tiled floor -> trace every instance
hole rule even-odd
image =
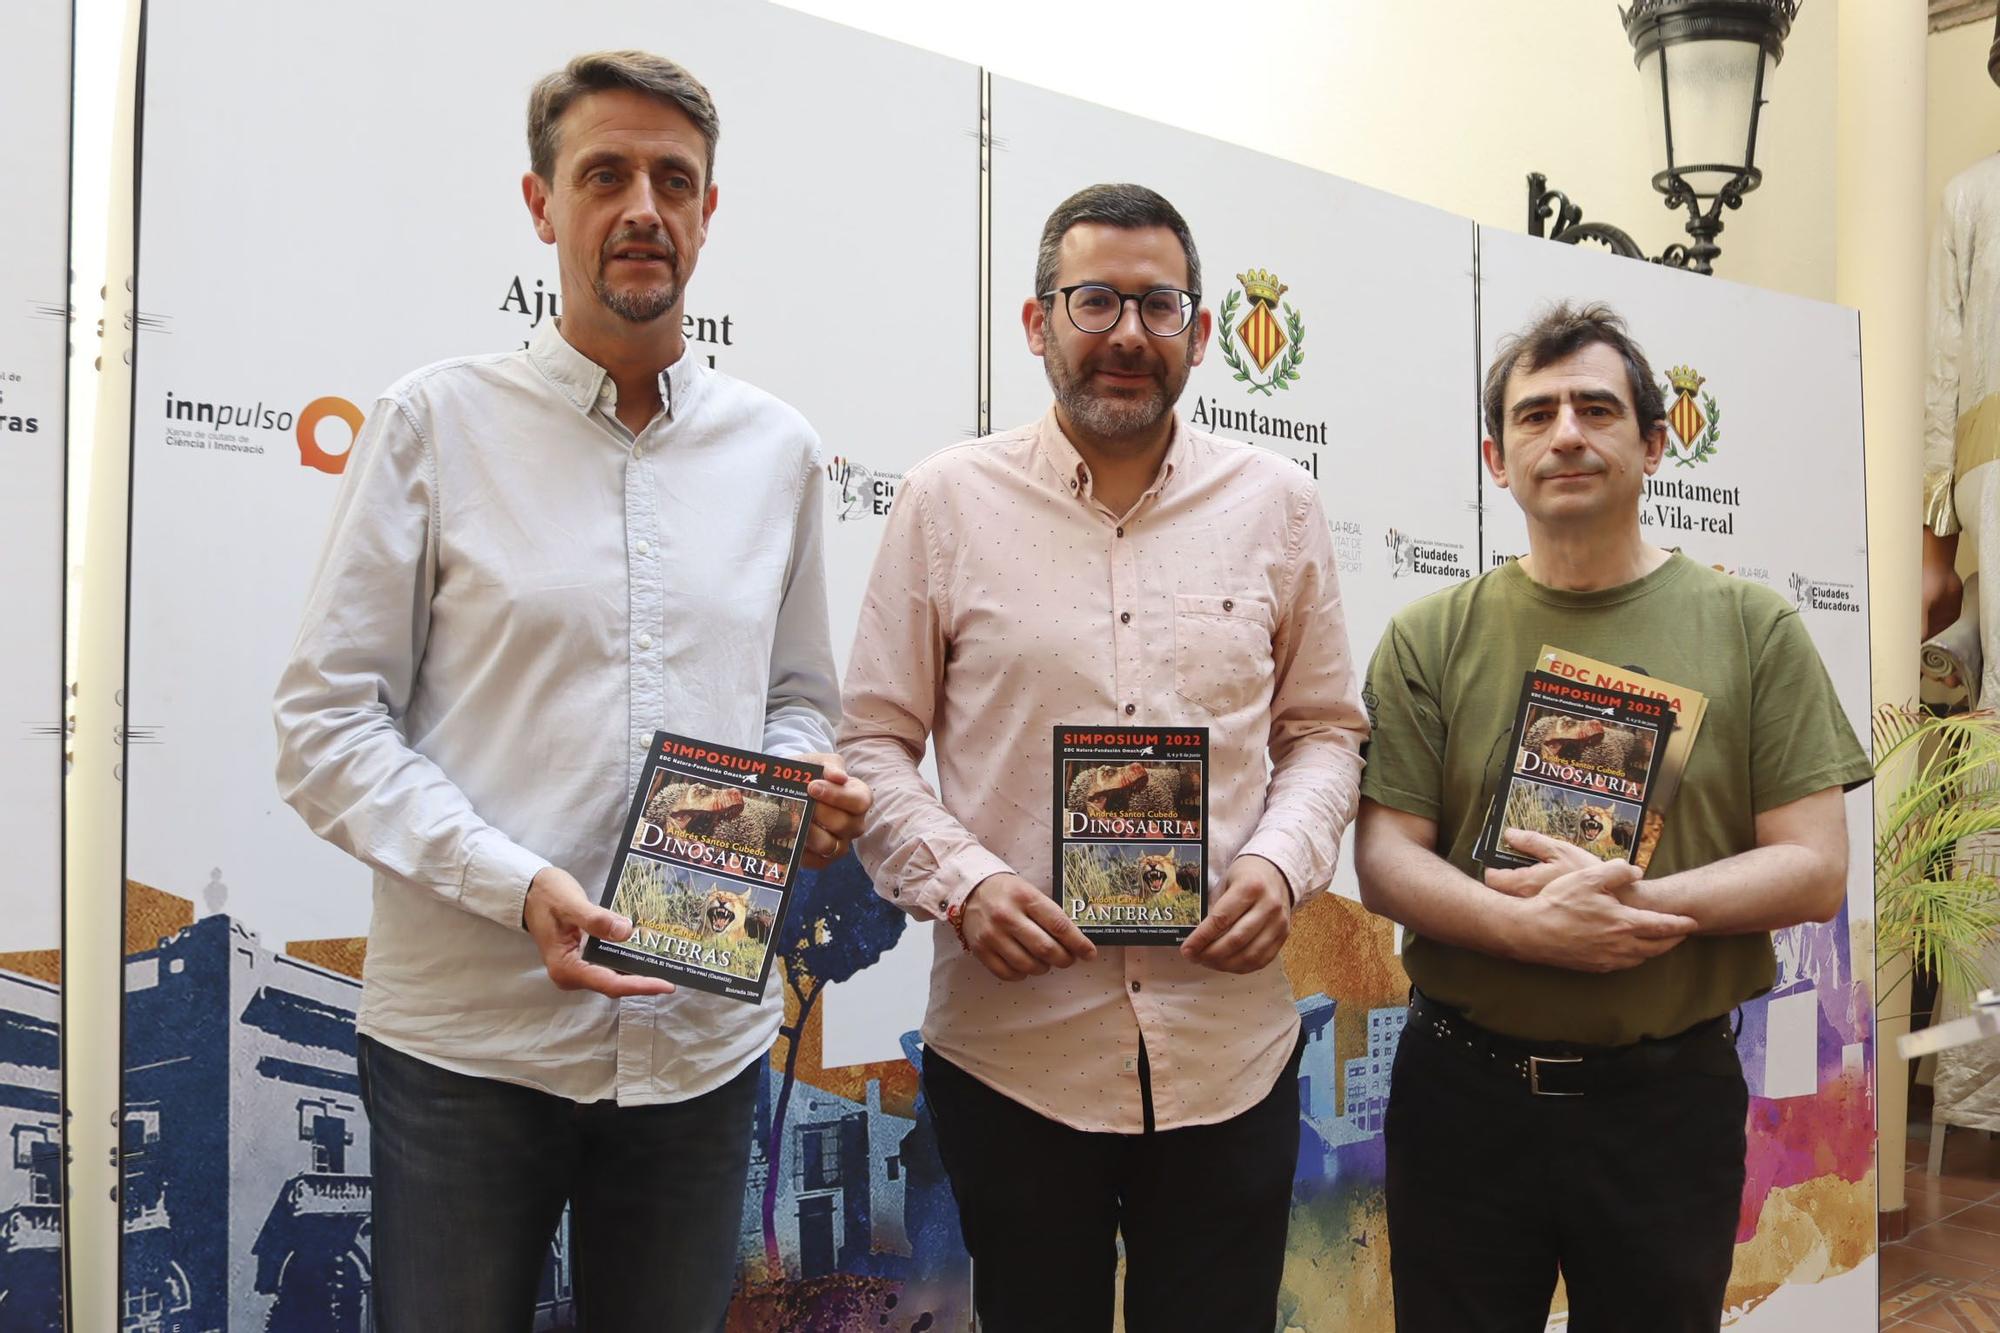
[[[1904,1240],[1881,1247],[1881,1328],[1917,1333],[1921,1330],[1947,1330],[1951,1333],[2000,1333],[2000,1138],[1968,1130],[1953,1130],[1947,1139],[1943,1173],[1933,1178],[1925,1173],[1929,1128],[1927,1120],[1911,1124],[1905,1181],[1911,1231]]]

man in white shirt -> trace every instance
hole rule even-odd
[[[577,1296],[593,1331],[719,1329],[732,1287],[758,1073],[782,1017],[776,976],[759,1007],[584,963],[586,937],[624,938],[633,924],[595,905],[654,729],[824,763],[806,863],[824,866],[857,834],[869,794],[830,751],[838,700],[825,603],[819,441],[790,407],[703,364],[682,339],[683,294],[715,208],[716,111],[705,88],[677,64],[643,52],[580,56],[531,93],[524,196],[539,238],[558,248],[563,316],[522,351],[443,362],[404,377],[375,405],[354,448],[297,643],[276,697],[281,792],[316,831],[376,871],[358,1060],[372,1138],[375,1322],[380,1333],[528,1329],[548,1239],[568,1202]]]

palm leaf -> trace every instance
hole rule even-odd
[[[1877,829],[1874,851],[1878,959],[1907,953],[1949,992],[1968,997],[1988,983],[1980,960],[2000,925],[2000,824],[2000,716],[1989,710],[1939,717],[1914,709],[1885,705],[1873,718],[1877,776],[1893,787]]]

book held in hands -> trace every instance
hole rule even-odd
[[[1656,795],[1657,778],[1674,726],[1674,711],[1661,699],[1533,670],[1526,675],[1508,747],[1501,789],[1492,800],[1474,857],[1491,868],[1516,868],[1539,864],[1537,858],[1514,851],[1504,838],[1507,829],[1527,830],[1567,842],[1605,860],[1635,860],[1645,813]]]
[[[1674,713],[1674,726],[1652,786],[1642,822],[1635,863],[1643,869],[1648,867],[1658,846],[1667,811],[1677,793],[1691,751],[1704,720],[1708,701],[1704,694],[1674,682],[1648,675],[1634,667],[1616,665],[1544,644],[1540,650],[1537,668],[1565,679],[1651,697],[1665,702]]]
[[[1207,912],[1207,729],[1065,725],[1054,729],[1054,894],[1065,915],[1093,942],[1110,945],[1174,945],[1185,939]]]
[[[780,940],[812,817],[807,785],[823,773],[818,766],[657,731],[650,748],[600,903],[634,922],[634,933],[622,943],[591,938],[582,950],[585,959],[620,971],[664,978],[683,986],[753,1003],[763,999],[776,941]]]

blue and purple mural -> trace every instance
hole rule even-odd
[[[59,991],[49,981],[21,972],[0,969],[0,1152],[7,1154],[0,1162],[0,1331],[7,1333],[59,1333],[62,1327],[60,1086]]]

